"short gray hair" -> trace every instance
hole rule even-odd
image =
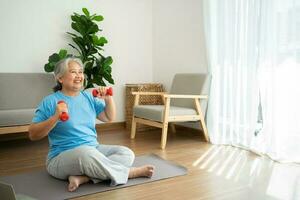
[[[63,76],[68,69],[69,64],[72,60],[73,61],[79,64],[81,68],[83,68],[83,64],[81,60],[79,58],[73,57],[68,57],[59,61],[55,66],[54,70],[54,74],[56,81],[57,84],[56,85],[53,89],[54,91],[55,92],[62,89],[62,85],[58,80],[59,78]]]

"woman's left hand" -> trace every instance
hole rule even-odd
[[[105,99],[109,97],[109,95],[107,93],[108,87],[102,86],[101,86],[96,90],[98,90],[98,94],[97,97],[101,99]]]

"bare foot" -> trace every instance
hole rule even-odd
[[[90,180],[89,177],[85,176],[69,176],[68,179],[69,180],[68,191],[71,192],[75,191],[80,185],[89,181]]]
[[[152,177],[154,170],[155,167],[151,165],[143,165],[145,166],[137,167],[133,167],[130,169],[128,178],[146,177]]]

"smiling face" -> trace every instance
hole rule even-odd
[[[66,72],[63,75],[63,76],[58,79],[59,81],[62,85],[62,92],[70,95],[74,95],[76,94],[82,89],[83,85],[84,78],[83,69],[78,63],[74,61],[70,61],[68,64],[68,68]]]

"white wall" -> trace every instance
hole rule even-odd
[[[154,82],[159,82],[164,84],[165,88],[169,91],[172,80],[175,73],[201,73],[207,71],[207,64],[204,37],[202,9],[202,0],[154,0],[153,4],[153,74]]]
[[[85,7],[89,9],[91,13],[96,13],[104,16],[104,21],[99,24],[103,30],[103,34],[109,41],[105,48],[104,55],[111,55],[115,61],[112,66],[115,83],[114,90],[116,103],[118,110],[118,116],[116,121],[124,121],[124,86],[126,83],[149,82],[153,81],[152,62],[152,0],[92,0],[88,1],[80,0],[28,0],[24,1],[16,0],[0,0],[0,55],[1,61],[0,68],[0,72],[43,72],[43,67],[47,60],[49,55],[57,51],[61,48],[71,49],[67,44],[71,41],[65,31],[74,31],[70,28],[71,22],[70,15],[74,12],[81,12],[81,8]]]
[[[207,72],[207,62],[204,36],[203,23],[202,0],[154,0],[153,3],[153,50],[153,74],[154,82],[161,82],[169,92],[174,74],[179,73],[202,73]],[[190,122],[192,123],[178,123],[182,125],[194,128],[199,128],[199,123]]]
[[[1,61],[0,72],[43,72],[43,66],[47,62],[48,56],[62,48],[72,49],[67,46],[70,41],[66,31],[72,31],[70,16],[73,12],[81,12],[81,7],[87,7],[91,12],[104,15],[104,21],[99,24],[109,42],[105,47],[105,55],[111,55],[115,61],[112,66],[115,83],[114,90],[118,113],[117,121],[124,121],[125,97],[125,83],[152,82],[161,82],[169,89],[173,75],[179,72],[206,72],[206,57],[204,43],[202,16],[202,0],[92,0],[88,1],[80,0],[28,0],[24,1],[14,0],[0,0],[0,55]]]

